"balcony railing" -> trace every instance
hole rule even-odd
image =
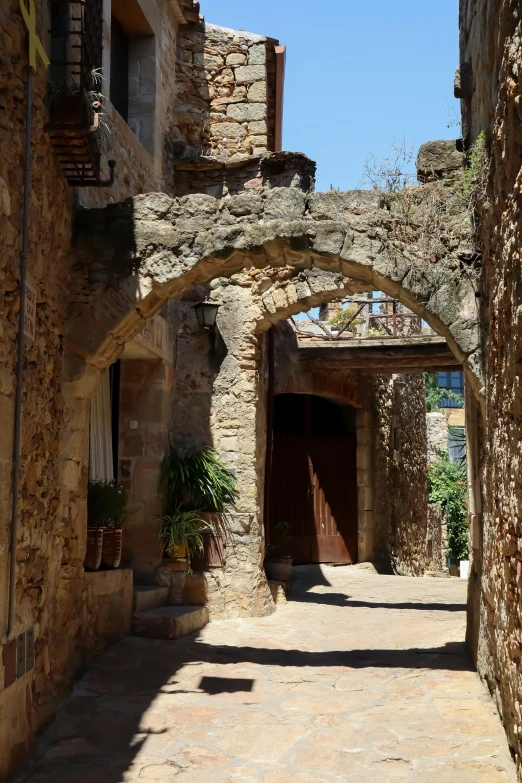
[[[103,136],[103,124],[100,119],[102,108],[101,86],[103,77],[102,70],[103,0],[51,0],[51,30],[50,103],[51,121],[45,126],[68,183],[77,186],[98,186],[113,183],[111,164],[111,180],[106,183],[100,182],[100,165]]]
[[[309,322],[298,321],[294,318],[290,319],[294,329],[299,337],[327,340],[370,339],[397,339],[411,337],[432,336],[436,333],[423,322],[421,318],[406,308],[397,300],[388,297],[374,298],[365,298],[351,295],[339,302],[340,308],[327,320],[313,317],[310,312],[306,313]]]

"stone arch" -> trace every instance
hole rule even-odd
[[[76,243],[83,254],[82,283],[87,292],[69,319],[68,342],[71,352],[97,368],[105,367],[119,355],[125,342],[132,338],[168,298],[178,296],[188,288],[247,270],[289,267],[298,274],[284,287],[266,283],[259,288],[260,330],[308,306],[313,306],[336,296],[331,289],[314,290],[314,280],[324,272],[336,274],[341,292],[349,285],[359,286],[359,290],[379,290],[399,300],[445,338],[478,395],[482,387],[481,356],[476,283],[471,273],[463,269],[462,257],[467,249],[465,235],[441,258],[426,260],[415,241],[405,242],[397,232],[388,201],[377,191],[356,191],[306,194],[291,188],[274,188],[263,195],[241,194],[221,202],[209,196],[195,195],[174,199],[162,194],[143,195],[103,210],[86,210],[82,214]],[[431,184],[418,189],[429,195]]]
[[[332,378],[312,372],[307,372],[296,376],[289,373],[283,381],[275,387],[275,394],[303,394],[320,396],[341,403],[348,404],[355,408],[361,408],[362,406],[360,391],[356,385],[345,382],[341,382]]]
[[[124,347],[169,298],[177,297],[194,286],[236,276],[248,278],[256,294],[256,305],[248,331],[256,339],[272,325],[291,315],[356,291],[380,290],[398,299],[444,337],[461,363],[477,394],[482,386],[476,283],[471,274],[462,274],[461,245],[457,242],[448,254],[428,264],[415,250],[415,246],[401,241],[394,230],[389,201],[377,192],[309,194],[290,188],[275,188],[263,194],[243,194],[221,201],[200,194],[174,199],[162,194],[143,195],[101,210],[85,210],[80,213],[76,239],[78,258],[71,286],[73,293],[68,328],[63,390],[68,423],[61,442],[61,474],[64,491],[64,513],[69,513],[69,499],[85,495],[90,397],[96,388],[100,371],[118,358]],[[82,563],[84,550],[82,529],[87,522],[83,504],[74,538],[69,544],[74,561]],[[429,194],[430,184],[418,189]]]

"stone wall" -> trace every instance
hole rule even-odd
[[[428,463],[433,462],[438,460],[440,451],[448,453],[449,447],[449,440],[448,421],[446,415],[442,413],[431,412],[426,415],[427,438],[428,444]]]
[[[380,544],[375,557],[385,565],[389,564],[395,572],[403,575],[422,576],[428,566],[427,547],[427,454],[425,394],[424,376],[420,375],[380,376],[368,380],[374,396],[375,415],[374,468],[374,522],[377,540]]]
[[[168,447],[169,417],[174,378],[173,373],[173,364],[162,359],[127,359],[121,361],[120,389],[119,436],[118,450],[120,483],[130,491],[131,504],[134,512],[126,524],[124,538],[124,552],[135,574],[140,577],[152,576],[161,552],[159,537],[160,524],[158,520],[161,513],[158,495],[158,481],[161,462]]]
[[[23,403],[22,451],[16,597],[14,635],[35,628],[35,668],[4,690],[3,658],[0,654],[0,780],[25,757],[36,735],[84,662],[87,655],[127,630],[130,623],[122,621],[123,604],[126,608],[133,575],[129,572],[84,574],[83,563],[85,549],[89,398],[97,383],[97,371],[78,373],[78,365],[65,354],[65,324],[68,312],[84,300],[71,281],[70,272],[78,260],[71,246],[73,210],[77,206],[96,206],[159,187],[161,168],[107,101],[106,111],[112,121],[111,144],[107,157],[117,159],[116,182],[112,189],[72,191],[64,178],[43,126],[49,121],[46,69],[38,65],[34,80],[33,129],[28,271],[36,283],[36,339],[26,346]],[[0,256],[0,478],[0,647],[6,644],[11,514],[11,493],[17,321],[19,306],[19,258],[22,222],[26,89],[26,58],[27,34],[17,0],[0,0],[0,146],[0,233],[3,241]],[[37,32],[48,50],[49,4],[36,1]],[[165,97],[171,104],[174,87],[170,78],[175,55],[172,45],[172,62],[159,65],[170,91]],[[163,10],[163,28],[175,36],[176,22]],[[105,24],[105,49],[110,44]],[[110,73],[106,59],[103,72]]]
[[[172,137],[174,143],[181,140],[189,146],[213,155],[223,154],[231,160],[266,151],[274,151],[273,126],[269,129],[267,77],[267,48],[275,44],[265,37],[241,31],[235,31],[202,22],[198,25],[191,25],[182,30],[178,39],[176,74],[178,89],[178,103]]]
[[[176,391],[172,398],[172,439],[178,444],[199,448],[211,445],[218,451],[225,465],[234,471],[239,495],[236,510],[227,515],[226,560],[224,569],[215,568],[200,576],[199,593],[194,577],[188,582],[185,600],[196,603],[202,595],[213,618],[265,615],[273,611],[274,607],[263,571],[264,548],[263,511],[264,473],[266,441],[265,335],[258,332],[256,318],[258,313],[256,300],[252,295],[252,276],[236,275],[231,280],[217,279],[211,285],[210,297],[220,305],[217,320],[217,332],[205,333],[200,332],[193,309],[194,302],[203,300],[206,291],[195,289],[176,304],[182,325],[177,335]]]
[[[483,435],[481,454],[482,474],[477,482],[483,513],[478,526],[472,523],[473,565],[470,581],[470,605],[474,610],[469,623],[468,638],[481,675],[485,678],[498,706],[522,778],[522,676],[520,663],[522,654],[522,619],[520,613],[520,592],[522,584],[522,496],[519,453],[522,436],[521,373],[522,317],[522,282],[520,250],[522,243],[520,172],[522,165],[520,134],[522,95],[522,23],[519,4],[505,0],[460,0],[461,45],[460,60],[471,75],[462,94],[464,132],[471,142],[483,131],[487,134],[490,162],[486,198],[479,203],[484,264],[481,291],[484,354],[486,358],[486,416],[482,423],[471,420],[467,403],[466,413],[478,440]]]

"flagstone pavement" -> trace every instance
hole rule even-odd
[[[20,780],[35,783],[154,783],[325,783],[333,781],[452,783],[515,783],[515,772],[500,722],[487,691],[464,656],[466,583],[457,579],[411,578],[378,575],[361,567],[304,567],[295,569],[292,600],[268,618],[238,619],[210,623],[202,632],[174,643],[127,637],[96,661],[78,684],[42,738],[33,764]]]

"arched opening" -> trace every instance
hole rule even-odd
[[[280,523],[288,523],[291,530],[291,554],[296,564],[322,563],[353,564],[358,560],[358,523],[356,457],[356,424],[355,409],[318,396],[307,394],[283,394],[275,396],[273,426],[273,445],[268,535],[272,539]]]

